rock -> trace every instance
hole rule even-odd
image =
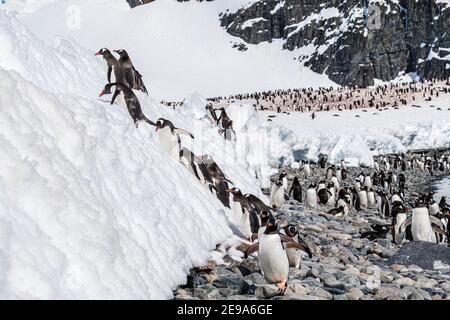
[[[348,299],[351,300],[359,300],[364,294],[360,289],[356,288],[351,288],[346,294]]]
[[[416,282],[416,286],[419,288],[432,288],[436,286],[437,286],[438,282],[435,280],[431,278],[427,278],[422,276],[418,276]]]
[[[323,232],[323,228],[320,227],[316,225],[307,225],[305,228],[306,231],[310,231],[319,233]]]
[[[413,279],[406,277],[401,277],[399,278],[394,280],[392,283],[393,284],[400,287],[409,286],[413,286],[415,282]]]
[[[388,260],[386,264],[390,265],[395,264],[410,265],[414,264],[424,269],[430,270],[434,270],[434,261],[441,261],[442,264],[450,265],[450,248],[442,245],[429,242],[412,241],[407,243],[390,258]]]
[[[235,293],[240,294],[246,294],[248,289],[249,289],[249,284],[242,278],[238,276],[234,275],[230,276],[220,276],[215,280],[213,281],[212,285],[219,288],[228,288],[232,289]]]
[[[209,260],[205,266],[203,266],[195,268],[194,269],[197,273],[204,272],[208,272],[206,273],[212,272],[217,265],[216,261],[212,260]]]
[[[429,293],[423,290],[416,288],[412,286],[406,286],[401,289],[404,293],[408,300],[431,300],[431,297]]]
[[[208,293],[207,298],[210,300],[219,300],[224,298],[222,297],[228,297],[229,295],[224,295],[220,293],[220,289],[216,289]],[[232,294],[232,290],[230,289],[229,288],[229,292]]]
[[[192,296],[199,299],[204,300],[208,299],[208,294],[206,290],[199,288],[194,288],[192,291]]]
[[[331,237],[336,240],[348,240],[352,239],[352,236],[350,234],[340,233],[331,233],[327,235],[330,237]]]
[[[333,300],[349,300],[349,299],[346,294],[337,294],[333,296]]]
[[[245,280],[253,284],[257,285],[266,284],[266,281],[263,275],[259,273],[253,273],[243,278],[245,279]]]
[[[446,282],[440,284],[440,286],[445,292],[450,293],[450,281],[446,281]]]
[[[423,271],[423,269],[416,265],[409,265],[408,268],[409,271],[412,272],[417,272],[419,273]]]
[[[391,283],[394,279],[394,278],[390,273],[386,272],[381,272],[380,274],[380,278],[381,282],[386,283]]]
[[[397,272],[403,273],[406,272],[408,272],[408,268],[406,266],[397,264],[393,264],[388,267]]]
[[[325,300],[324,298],[310,295],[296,294],[292,295],[286,295],[281,298],[283,300]]]
[[[397,287],[393,285],[387,284],[383,284],[376,290],[375,297],[376,298],[382,300],[393,300],[406,299],[407,295],[402,290]]]
[[[241,265],[233,268],[232,271],[237,274],[245,277],[246,276],[251,274],[253,272],[250,269],[242,265]]]
[[[259,298],[266,299],[271,298],[280,294],[279,289],[276,285],[273,285],[267,284],[265,285],[260,285],[256,286],[255,295]]]
[[[290,268],[289,273],[290,278],[301,279],[305,278],[307,276],[310,269],[310,268],[302,264],[300,268],[301,269],[295,268]]]
[[[310,295],[313,296],[320,297],[326,300],[331,300],[333,297],[333,295],[327,291],[319,287],[318,287],[311,289]]]
[[[311,291],[307,289],[303,286],[303,285],[297,282],[293,283],[294,282],[289,282],[286,289],[285,294],[286,295],[298,295],[296,294],[306,295]]]

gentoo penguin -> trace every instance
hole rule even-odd
[[[334,208],[328,211],[327,213],[330,214],[337,216],[341,216],[345,214],[345,207],[343,206],[339,206],[338,208]]]
[[[363,185],[367,187],[367,188],[371,188],[372,186],[372,180],[370,176],[371,175],[366,175],[364,178],[364,180]]]
[[[347,166],[345,161],[344,160],[343,158],[341,161],[341,169],[347,170]]]
[[[248,210],[254,211],[257,215],[264,211],[272,212],[272,208],[268,206],[260,199],[254,195],[252,194],[247,194],[243,195],[239,188],[234,187],[232,188],[227,190],[227,192],[229,192],[233,194],[233,196],[237,198],[242,203],[250,209]],[[258,229],[259,227],[259,220],[258,222]]]
[[[317,192],[318,199],[319,197],[319,203],[323,205],[329,204],[328,203],[330,199],[333,195],[328,188],[325,187],[321,189]]]
[[[203,183],[208,183],[212,185],[213,181],[207,169],[206,165],[201,158],[197,156],[190,150],[184,147],[180,151],[180,160],[191,173],[199,180]]]
[[[446,196],[442,196],[440,202],[439,201],[439,206],[441,210],[445,208],[450,208],[449,204],[447,204],[447,198]]]
[[[222,203],[225,207],[231,208],[230,203],[230,196],[229,192],[225,191],[229,189],[229,186],[227,182],[222,180],[223,181],[214,180],[214,184],[210,184],[210,189],[212,189],[211,192],[213,192],[215,195]]]
[[[305,202],[306,208],[311,209],[315,209],[317,206],[318,202],[318,198],[316,190],[316,184],[313,182],[308,188],[306,192]]]
[[[148,92],[143,82],[141,74],[136,70],[126,50],[120,49],[118,50],[113,50],[120,55],[118,62],[124,73],[126,81],[130,88],[138,90],[148,94]]]
[[[155,129],[158,134],[159,141],[166,151],[170,154],[173,159],[178,161],[180,158],[181,144],[181,140],[180,135],[187,135],[194,139],[194,136],[188,132],[182,129],[175,127],[172,122],[168,120],[160,117],[156,123],[156,129]]]
[[[318,192],[322,189],[326,188],[326,184],[325,180],[321,180],[318,185],[317,189],[317,193]]]
[[[285,189],[283,185],[283,182],[279,180],[280,181],[278,181],[272,185],[270,196],[270,202],[271,206],[275,209],[280,208],[284,204],[285,198]]]
[[[304,173],[306,178],[307,177],[311,176],[311,168],[309,163],[307,162],[305,162],[303,166],[302,170]]]
[[[304,245],[295,242],[289,237],[280,234],[277,229],[277,225],[274,218],[270,218],[267,223],[265,232],[260,237],[259,242],[250,246],[245,253],[245,258],[254,252],[258,252],[259,263],[263,274],[267,282],[276,284],[280,291],[280,292],[284,292],[286,288],[286,283],[288,279],[289,269],[289,260],[285,248],[297,248],[301,250],[306,250]]]
[[[377,193],[376,199],[378,210],[378,212],[382,214],[385,218],[388,218],[390,215],[390,204],[388,199],[386,193],[381,190],[378,190]]]
[[[377,160],[374,160],[374,168],[377,173],[380,169],[379,164]]]
[[[391,202],[393,203],[397,201],[398,202],[402,202],[403,204],[403,200],[402,197],[398,194],[400,193],[394,192],[391,197]]]
[[[280,230],[280,233],[285,235],[289,237],[294,241],[303,245],[305,249],[300,251],[298,248],[285,248],[288,258],[290,267],[299,268],[302,257],[305,253],[311,258],[312,257],[312,253],[308,245],[305,241],[299,234],[297,226],[293,224],[289,224]]]
[[[256,235],[256,239],[258,239],[258,241],[260,237],[265,231],[268,220],[273,217],[270,212],[266,211],[263,211],[260,215],[260,219],[261,221],[260,226]]]
[[[368,202],[367,188],[365,185],[364,188],[363,186],[359,192],[358,191],[359,203],[360,207],[364,208],[368,208],[369,205]]]
[[[127,86],[121,83],[111,83],[106,85],[102,92],[100,93],[100,97],[106,94],[111,94],[111,88],[115,85],[116,89],[112,99],[111,104],[113,104],[116,98],[120,92],[123,92],[126,105],[129,113],[133,120],[137,129],[139,122],[144,121],[153,126],[156,126],[156,124],[148,119],[143,113],[140,105],[139,101],[133,91]],[[179,151],[177,149],[177,154]]]
[[[108,68],[107,73],[107,77],[108,83],[111,83],[111,77],[112,71],[114,71],[115,79],[114,83],[115,82],[122,83],[126,84],[125,74],[122,68],[120,67],[119,62],[107,48],[102,48],[94,55],[101,55],[107,63]]]
[[[335,204],[336,194],[334,186],[334,184],[330,182],[329,184],[328,182],[327,189],[330,191],[331,195],[328,200],[327,205],[334,206]]]
[[[233,184],[226,176],[219,166],[209,154],[204,154],[200,157],[204,162],[206,165],[210,175],[214,180],[219,181],[225,181],[230,183]]]
[[[331,180],[332,177],[335,171],[335,166],[333,165],[329,167],[326,172],[326,178],[327,180]]]
[[[338,179],[335,174],[334,174],[331,179],[330,179],[334,186],[335,192],[339,192],[340,188],[340,184]]]
[[[440,211],[440,208],[438,204],[433,200],[428,206],[429,212],[429,214],[433,216],[437,215]]]
[[[293,191],[293,199],[299,202],[302,203],[303,196],[303,192],[302,187],[299,181],[298,177],[294,177],[294,179],[291,188],[289,192],[289,197]]]
[[[432,228],[428,210],[422,202],[419,202],[416,208],[413,209],[412,218],[411,229],[412,237],[414,241],[419,241],[436,242],[436,238]]]
[[[287,191],[288,187],[288,181],[286,175],[286,173],[282,172],[279,177],[279,180],[282,181],[284,189]]]
[[[226,192],[230,192],[232,195],[232,201],[230,205],[233,215],[234,220],[238,227],[245,237],[251,239],[253,234],[258,232],[260,226],[260,222],[255,210],[250,206],[246,198],[238,188],[235,187],[231,189],[227,189]]]
[[[205,107],[207,114],[207,118],[210,120],[211,124],[217,124],[218,118],[216,112],[216,110],[209,104]]]

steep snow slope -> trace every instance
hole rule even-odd
[[[277,114],[273,112],[264,112],[260,119],[267,126],[271,125],[266,123],[267,115],[276,115],[272,123],[276,126],[280,126],[293,132],[295,136],[287,135],[291,150],[298,150],[297,156],[317,161],[320,153],[327,154],[331,162],[339,163],[340,159],[344,159],[353,165],[364,164],[369,165],[373,163],[372,156],[394,152],[405,152],[409,149],[414,149],[440,147],[450,147],[450,111],[448,111],[448,102],[446,96],[431,102],[436,107],[429,107],[430,102],[420,103],[423,108],[409,107],[403,107],[398,110],[392,109],[380,112],[373,116],[374,110],[368,109],[364,112],[360,110],[337,112],[318,112],[316,120],[311,120],[311,113],[305,113]],[[333,115],[338,113],[339,117]]]
[[[143,75],[151,94],[159,99],[180,100],[196,90],[205,96],[213,96],[278,88],[327,85],[334,84],[325,76],[317,74],[299,65],[295,58],[298,54],[281,49],[282,44],[276,41],[255,46],[248,45],[248,51],[242,52],[232,47],[234,42],[241,42],[239,38],[232,37],[220,26],[219,13],[229,9],[234,10],[253,1],[245,0],[217,0],[210,2],[179,2],[172,0],[157,1],[131,10],[124,0],[60,0],[21,17],[22,21],[41,38],[51,43],[55,35],[70,36],[93,51],[103,47],[128,49],[138,69]]]
[[[11,15],[0,12],[0,143],[2,150],[0,154],[0,298],[169,298],[173,287],[184,282],[189,268],[205,262],[216,245],[230,237],[234,228],[233,217],[209,191],[205,185],[201,185],[183,166],[170,160],[160,145],[152,128],[143,123],[136,130],[122,101],[111,106],[107,100],[99,100],[98,93],[104,84],[105,66],[92,52],[65,41],[59,41],[52,48],[39,41]],[[222,158],[223,149],[231,155],[236,154],[236,148],[230,143],[223,145],[216,129],[193,117],[193,110],[201,108],[198,101],[182,112],[165,108],[150,97],[139,95],[144,112],[151,120],[163,116],[195,134],[195,150],[210,153],[224,170],[243,191],[260,195],[259,182],[254,178],[255,168],[268,167],[266,162],[256,167],[251,154],[236,156],[233,162]],[[183,139],[183,145],[190,147],[191,139]],[[245,140],[239,133],[238,139]]]

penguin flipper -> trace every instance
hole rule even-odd
[[[120,93],[120,91],[118,90],[116,90],[113,96],[111,101],[111,105],[114,104],[115,100]]]
[[[244,254],[244,258],[247,259],[250,255],[259,250],[259,243],[255,243],[255,244],[250,245],[247,249]]]
[[[191,137],[193,140],[194,138],[194,136],[190,133],[187,131],[183,129],[177,128],[175,128],[175,132],[177,132],[179,134],[187,135]]]
[[[290,242],[286,242],[286,244],[285,248],[293,248],[301,250],[307,253],[310,258],[312,258],[312,253],[308,246],[307,246],[303,244],[292,241]]]
[[[432,226],[432,230],[436,233],[440,234],[444,236],[447,236],[446,232],[442,229],[436,226]]]
[[[108,66],[107,77],[108,83],[111,83],[111,76],[112,70],[112,66]]]

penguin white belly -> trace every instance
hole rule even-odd
[[[374,169],[377,171],[379,171],[379,167],[378,163],[374,163]]]
[[[267,281],[274,283],[286,282],[288,278],[289,268],[289,263],[287,255],[284,249],[279,234],[264,234],[260,236],[259,246],[259,250],[258,254],[260,266],[262,270]]]
[[[337,192],[340,190],[340,185],[338,180],[337,177],[332,177],[331,181],[333,182],[336,193]]]
[[[303,172],[304,172],[306,177],[309,177],[311,174],[311,169],[309,165],[305,165],[303,168]]]
[[[430,215],[435,215],[440,212],[440,209],[438,204],[436,203],[434,203],[429,206],[429,211]]]
[[[249,237],[252,236],[249,213],[245,209],[243,214],[241,207],[241,204],[238,202],[231,201],[230,206],[233,213],[233,220],[245,237]]]
[[[266,229],[266,228],[267,227],[263,226],[259,228],[258,231],[258,241],[263,233],[264,235],[264,233]]]
[[[302,255],[302,251],[298,249],[294,248],[289,248],[285,249],[288,259],[289,263],[289,267],[299,268]]]
[[[414,241],[420,241],[435,242],[435,237],[434,233],[432,229],[428,211],[426,208],[415,208],[413,211],[411,228],[412,236]]]
[[[316,189],[309,189],[306,191],[306,195],[305,202],[307,208],[316,208],[317,206],[317,194],[315,190]]]
[[[391,201],[392,203],[396,201],[402,202],[403,204],[403,202],[400,196],[395,194],[394,194],[391,199]]]
[[[178,161],[179,157],[179,153],[180,151],[179,147],[177,134],[172,134],[170,128],[166,127],[165,128],[159,129],[158,132],[158,137],[161,144],[164,148],[171,156],[174,160]]]
[[[396,217],[396,223],[394,227],[395,233],[395,235],[399,234],[399,233],[404,231],[405,230],[400,230],[400,227],[402,224],[407,218],[407,217],[406,213],[398,213]]]
[[[286,191],[288,188],[288,181],[286,177],[283,177],[282,181],[283,185],[283,187]]]
[[[335,192],[334,188],[330,188],[331,195],[328,200],[327,205],[334,206],[335,202]]]
[[[277,207],[275,208],[280,208],[284,203],[285,199],[284,198],[284,188],[282,187],[277,187],[275,184],[272,189],[271,195],[270,198],[271,205]]]
[[[364,186],[367,186],[365,187],[371,188],[372,186],[371,178],[368,176],[367,175],[364,179]]]
[[[370,191],[367,194],[368,203],[368,207],[371,208],[375,206],[376,200],[375,201],[375,196],[374,192]]]
[[[342,206],[344,208],[344,212],[343,212],[346,217],[349,213],[349,209],[348,205],[343,199],[339,199],[337,203],[337,206],[338,208]],[[336,216],[341,216],[339,215],[338,215]]]
[[[358,194],[360,201],[360,206],[366,208],[368,208],[368,201],[367,192],[365,191],[360,191]]]

